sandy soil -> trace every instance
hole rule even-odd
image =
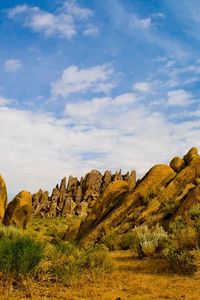
[[[30,299],[36,300],[51,299],[60,300],[64,299],[71,300],[117,300],[152,300],[157,299],[162,300],[166,299],[179,300],[200,300],[200,278],[190,277],[186,277],[174,275],[169,272],[165,263],[163,260],[153,259],[136,260],[129,251],[116,251],[111,254],[117,265],[118,269],[111,274],[107,274],[96,279],[92,278],[87,278],[76,283],[69,287],[54,283],[29,283],[25,289],[12,290],[3,288],[0,289],[0,299],[5,300],[17,299],[15,300]]]

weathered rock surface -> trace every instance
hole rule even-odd
[[[86,219],[82,223],[80,227],[79,233],[77,238],[80,239],[83,235],[87,234],[103,220],[109,212],[113,210],[116,206],[120,204],[120,202],[123,198],[124,194],[129,190],[128,182],[120,180],[117,180],[109,184],[107,188],[102,195],[94,205],[94,206],[91,212]]]
[[[171,160],[170,165],[170,166],[174,171],[179,172],[184,168],[186,164],[185,165],[185,161],[181,158],[179,157],[175,157]]]
[[[113,175],[110,171],[106,171],[103,175],[97,170],[92,170],[91,172],[87,173],[85,177],[81,177],[80,182],[76,177],[70,176],[67,183],[66,177],[62,179],[60,186],[58,184],[53,190],[51,196],[48,195],[48,192],[44,192],[40,189],[37,193],[33,194],[32,200],[33,206],[33,215],[35,216],[55,218],[56,217],[65,217],[72,214],[77,216],[86,217],[89,212],[91,212],[93,207],[105,190],[110,183],[120,179],[124,181],[128,185],[130,190],[135,188],[136,180],[136,172],[132,171],[129,175],[129,171],[126,175],[121,175],[121,171],[117,172]]]
[[[44,192],[40,191],[33,196],[34,215],[43,214],[45,217],[66,216],[71,215],[80,216],[75,224],[69,227],[65,235],[65,239],[75,239],[81,246],[91,242],[100,241],[105,234],[112,230],[119,234],[124,234],[136,226],[144,224],[151,226],[160,223],[165,226],[170,226],[171,223],[181,219],[186,224],[190,224],[194,225],[197,217],[200,218],[200,158],[197,148],[193,147],[188,152],[183,158],[177,156],[172,159],[169,165],[157,165],[151,168],[143,178],[136,181],[136,175],[135,171],[123,175],[120,171],[113,174],[108,170],[102,175],[99,171],[93,170],[79,181],[76,177],[70,176],[67,184],[65,177],[62,181],[60,187],[57,185],[50,197],[44,196]]]
[[[102,236],[111,230],[121,234],[130,230],[137,225],[145,224],[151,226],[160,223],[166,224],[166,221],[173,222],[178,218],[182,218],[185,222],[193,221],[191,217],[190,209],[194,208],[193,215],[199,213],[200,215],[200,158],[196,148],[192,148],[183,158],[176,157],[171,161],[170,166],[164,165],[159,165],[155,166],[138,182],[133,190],[128,189],[123,195],[122,188],[118,189],[122,192],[121,197],[117,196],[114,191],[109,193],[112,184],[108,185],[100,200],[95,203],[93,208],[85,220],[82,221],[77,235],[76,240],[81,246],[91,242],[101,240]],[[113,205],[109,208],[110,202]],[[109,194],[109,198],[104,195]],[[114,205],[117,201],[118,205]]]
[[[12,225],[18,227],[16,228],[26,229],[26,226],[31,217],[32,213],[32,196],[29,192],[23,191],[21,191],[8,205],[6,209],[4,218],[3,223],[6,227]]]
[[[78,235],[78,239],[81,244],[85,244],[94,240],[99,240],[105,233],[114,228],[118,227],[122,224],[124,220],[134,208],[149,203],[150,199],[159,191],[159,189],[169,182],[175,175],[175,173],[169,166],[165,165],[157,165],[151,169],[139,183],[136,187],[134,191],[125,193],[120,200],[120,205],[111,211],[109,215],[104,220],[95,223],[96,227],[88,232],[87,230],[83,235],[81,231]],[[106,206],[107,198],[106,196],[102,201],[101,207]],[[83,223],[82,228],[86,225]],[[90,218],[89,214],[88,218]]]
[[[7,191],[5,182],[2,176],[0,174],[0,224],[3,220],[7,204],[8,199],[7,198]]]

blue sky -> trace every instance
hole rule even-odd
[[[200,56],[200,3],[196,0],[184,0],[177,2],[170,0],[100,0],[80,1],[82,0],[32,1],[0,0],[0,129],[1,133],[0,146],[0,171],[7,181],[9,194],[13,195],[23,188],[33,192],[40,188],[51,189],[62,177],[71,175],[80,176],[94,168],[103,171],[108,168],[114,171],[120,168],[124,171],[136,169],[140,178],[155,163],[167,163],[175,155],[182,155],[192,146],[200,147],[200,108],[199,104]]]

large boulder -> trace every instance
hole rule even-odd
[[[72,197],[68,196],[67,194],[63,194],[64,199],[63,203],[63,207],[61,212],[61,216],[64,217],[71,215],[72,215],[75,205],[74,201],[73,201]]]
[[[179,172],[186,166],[185,162],[182,158],[178,157],[174,157],[171,161],[170,163],[170,167],[177,172]]]
[[[192,147],[184,157],[183,157],[186,162],[186,163],[190,163],[194,158],[199,156],[198,153],[198,149],[196,147]]]
[[[100,172],[96,170],[92,170],[90,173],[86,174],[86,175],[83,181],[83,186],[84,196],[83,200],[85,201],[92,200],[96,200],[99,196],[101,192],[102,176]]]
[[[5,212],[7,204],[7,191],[5,182],[1,175],[0,176],[0,222],[2,222],[4,217]]]
[[[32,195],[32,205],[33,215],[41,216],[45,216],[44,215],[46,211],[46,208],[48,204],[49,196],[48,191],[44,191],[40,189],[38,192]]]
[[[6,226],[10,226],[12,225],[18,227],[16,228],[26,229],[26,226],[31,217],[32,211],[32,196],[29,192],[25,191],[21,191],[8,205],[6,209],[4,218],[3,223]]]

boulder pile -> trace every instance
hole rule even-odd
[[[81,217],[87,216],[89,212],[90,212],[102,193],[105,191],[108,185],[116,181],[121,180],[126,183],[130,190],[135,188],[136,180],[136,175],[135,170],[122,176],[121,171],[114,173],[113,175],[110,171],[106,171],[103,175],[97,170],[93,170],[87,174],[78,181],[77,177],[70,176],[67,183],[66,177],[62,179],[60,185],[57,185],[53,190],[51,196],[48,195],[48,192],[40,190],[32,196],[33,214],[34,216],[47,217],[53,218],[56,217],[65,217],[70,215],[83,216]]]

